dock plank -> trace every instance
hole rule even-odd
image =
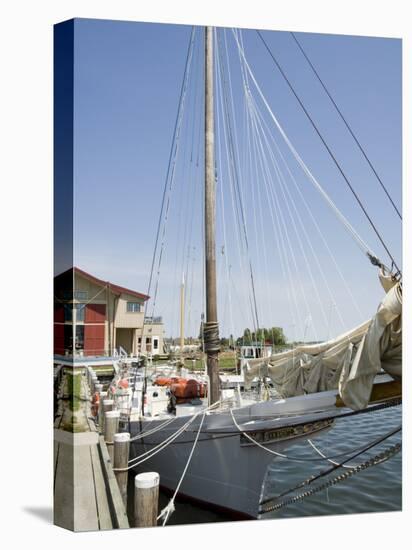
[[[55,476],[54,499],[54,523],[59,526],[67,529],[74,530],[74,490],[73,467],[73,448],[72,446],[59,443],[59,451],[57,459]]]
[[[98,530],[99,526],[96,501],[94,484],[94,480],[90,450],[90,446],[85,445],[83,446],[75,446],[73,455],[74,461],[74,529],[77,531],[83,531]]]
[[[92,464],[93,468],[96,498],[98,514],[99,526],[100,530],[112,529],[113,525],[111,517],[109,504],[106,490],[104,478],[102,471],[100,459],[97,447],[97,445],[92,445],[90,448]]]
[[[99,445],[98,445],[101,461],[103,474],[108,490],[113,517],[114,525],[115,528],[129,528],[129,523],[123,501],[112,466],[104,438],[103,436],[99,436]]]

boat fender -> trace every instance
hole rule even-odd
[[[99,392],[95,392],[92,399],[92,404],[91,411],[93,416],[96,417],[98,413],[100,399],[100,395]]]

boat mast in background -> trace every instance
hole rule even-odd
[[[185,284],[184,273],[183,273],[181,286],[180,301],[180,362],[183,367],[184,365],[184,358],[183,354],[184,342],[184,312],[185,290]]]
[[[209,402],[214,403],[219,400],[220,393],[218,369],[219,339],[219,331],[217,315],[216,266],[215,239],[216,199],[215,192],[216,185],[215,178],[214,147],[214,108],[213,85],[213,27],[205,27],[205,282],[206,304],[206,321],[203,327],[204,345],[207,356],[207,372],[209,377],[210,389]]]

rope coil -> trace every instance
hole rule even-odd
[[[219,329],[219,322],[203,322],[203,330],[204,348],[206,352],[219,352],[220,348]]]

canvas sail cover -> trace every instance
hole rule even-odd
[[[273,355],[265,360],[257,359],[249,361],[244,370],[245,387],[250,388],[253,379],[257,376],[270,378],[281,397],[289,397],[329,390],[337,389],[341,398],[348,407],[358,410],[367,406],[376,374],[382,369],[395,378],[400,378],[402,373],[402,290],[401,283],[381,269],[379,277],[386,294],[379,307],[375,316],[354,329],[332,340],[319,344],[298,346],[291,350]]]

